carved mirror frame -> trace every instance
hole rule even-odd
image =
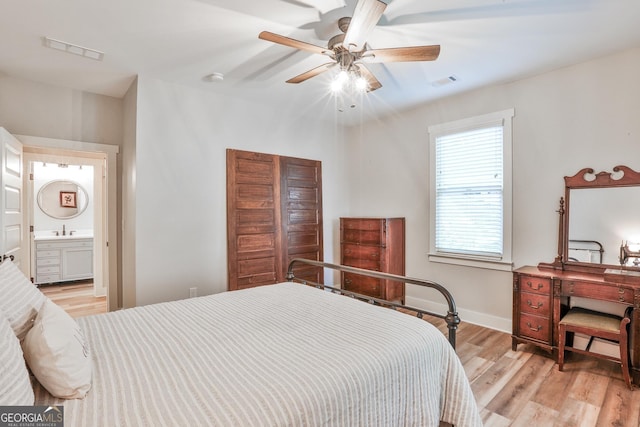
[[[587,168],[581,169],[578,173],[573,176],[565,176],[565,193],[564,197],[560,199],[559,217],[558,250],[558,254],[551,266],[565,270],[592,272],[601,271],[611,264],[594,264],[577,261],[569,261],[569,222],[570,200],[571,190],[578,189],[608,188],[623,187],[640,186],[640,173],[633,170],[627,166],[619,165],[613,168],[612,172],[608,172],[602,171],[595,174],[593,168]],[[625,266],[622,269],[638,269],[633,267]],[[617,178],[613,176],[614,172],[618,177]]]

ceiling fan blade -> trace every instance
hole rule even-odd
[[[290,79],[285,82],[290,83],[300,83],[319,74],[326,71],[337,64],[335,62],[331,62],[319,66],[297,76]]]
[[[379,0],[358,0],[344,39],[343,44],[349,51],[362,51],[365,47],[365,43],[369,34],[379,21],[387,5]]]
[[[360,75],[366,79],[368,84],[367,92],[371,92],[378,89],[382,87],[382,85],[377,79],[364,65],[360,64],[358,68],[360,72]]]
[[[438,58],[440,51],[440,45],[431,45],[429,46],[424,46],[404,47],[394,48],[374,49],[366,51],[362,56],[362,59],[369,63],[392,62],[426,61],[432,61]]]
[[[273,33],[267,31],[263,31],[259,34],[259,38],[264,40],[294,48],[306,51],[313,53],[321,54],[330,53],[327,48],[322,47],[283,36]]]

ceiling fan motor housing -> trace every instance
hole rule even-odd
[[[354,63],[358,58],[357,53],[350,52],[343,44],[345,33],[334,36],[330,39],[328,43],[328,48],[334,52],[336,61],[339,65],[341,70],[347,71],[351,70]]]
[[[338,28],[344,33],[346,33],[352,18],[350,17],[343,17],[338,20]]]

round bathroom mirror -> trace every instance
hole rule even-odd
[[[86,191],[82,186],[75,182],[66,180],[55,180],[49,182],[42,186],[37,195],[37,202],[40,209],[47,215],[53,218],[60,219],[68,219],[73,218],[83,213],[88,205],[88,195]]]

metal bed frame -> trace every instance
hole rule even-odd
[[[448,339],[452,347],[455,349],[456,343],[456,333],[460,320],[456,308],[455,302],[450,292],[440,284],[430,281],[363,269],[349,266],[339,265],[306,259],[296,258],[289,263],[286,277],[287,281],[300,283],[311,286],[327,290],[374,304],[390,308],[395,310],[399,308],[409,310],[415,312],[417,317],[422,319],[424,314],[446,320],[448,331]],[[435,313],[425,310],[389,301],[364,295],[308,280],[300,279],[295,277],[293,270],[295,264],[305,264],[317,267],[326,268],[381,279],[397,281],[416,285],[434,289],[441,293],[446,300],[448,305],[448,310],[446,315]]]
[[[593,240],[580,240],[572,239],[568,241],[569,243],[568,251],[580,251],[587,252],[590,254],[595,253],[599,253],[599,264],[602,264],[603,260],[603,255],[604,251],[603,246],[600,242]],[[569,257],[569,261],[579,261],[578,259]],[[577,246],[571,247],[571,243],[578,244]],[[581,243],[584,246],[580,246]],[[590,245],[593,247],[588,247]]]

